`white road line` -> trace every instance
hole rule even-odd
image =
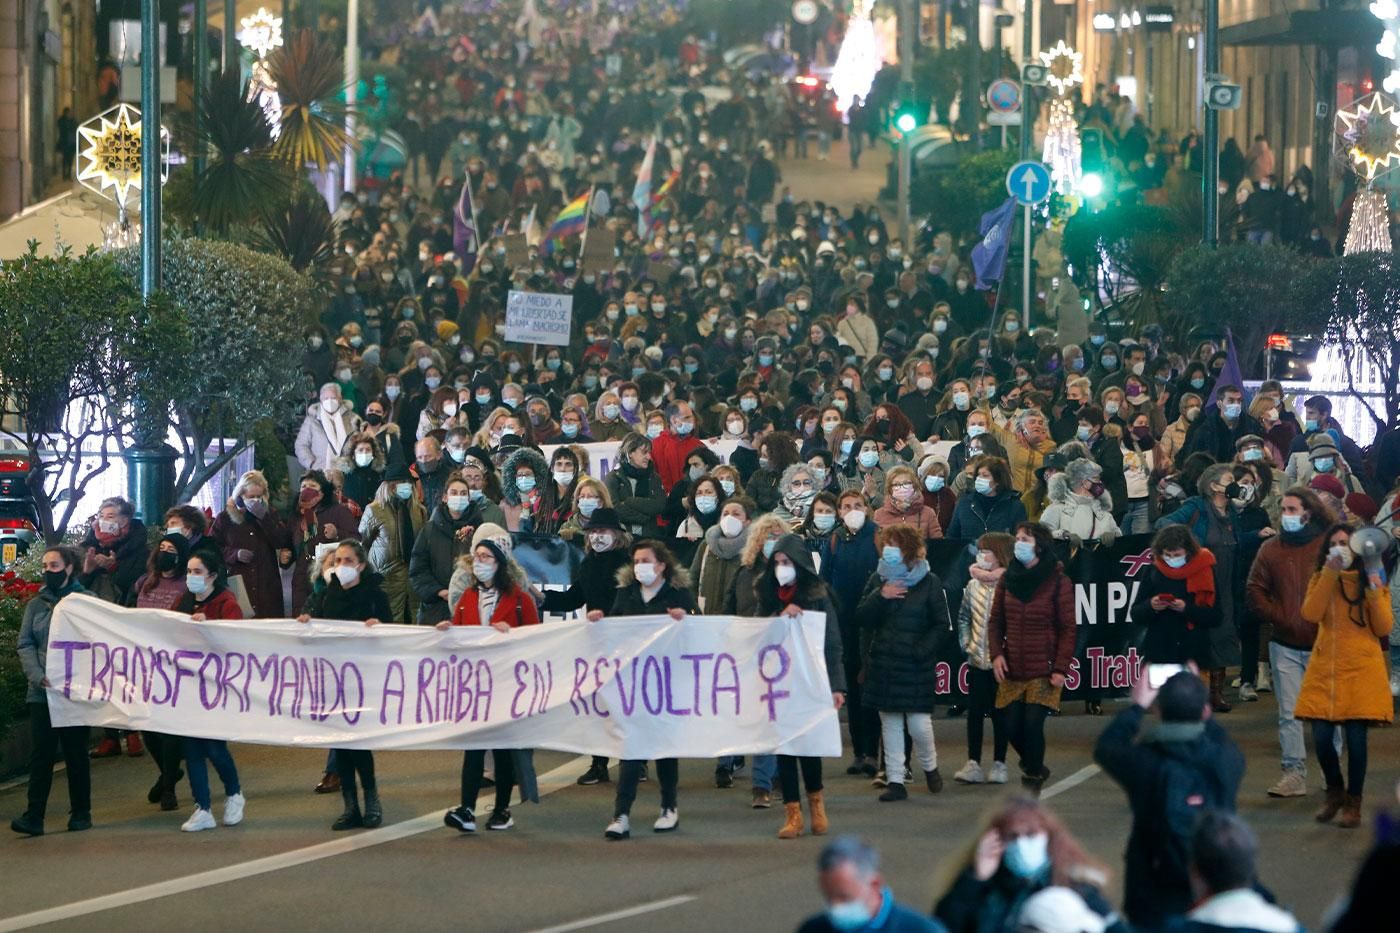
[[[568,933],[663,910],[678,906],[696,900],[694,895],[682,895],[635,906],[604,914],[597,915],[564,924],[532,931],[532,933]]]
[[[378,829],[279,854],[25,914],[0,919],[0,933],[6,933],[70,919],[128,905],[184,893],[305,864],[393,842],[442,827],[442,812],[434,812]],[[580,768],[591,762],[591,756],[580,756],[538,778],[540,797],[571,785]]]
[[[1074,788],[1086,782],[1101,773],[1101,767],[1091,764],[1053,784],[1041,793],[1040,799],[1044,800],[1051,798]]]

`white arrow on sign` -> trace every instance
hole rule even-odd
[[[1022,171],[1019,182],[1023,192],[1023,199],[1026,201],[1033,201],[1034,197],[1037,179],[1037,174],[1032,168],[1028,167]]]

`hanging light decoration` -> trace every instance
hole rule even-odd
[[[1083,83],[1082,55],[1061,40],[1052,48],[1040,53],[1041,62],[1047,69],[1047,82],[1057,95],[1064,95],[1073,87]]]
[[[855,99],[867,97],[875,77],[882,65],[871,16],[876,0],[855,0],[830,79],[830,85],[837,98],[837,107],[843,113],[848,110]]]
[[[267,8],[259,8],[256,12],[240,20],[241,28],[237,36],[242,45],[252,51],[259,60],[264,59],[274,49],[283,45],[282,18],[274,15]]]
[[[1351,218],[1344,244],[1344,256],[1364,252],[1390,252],[1392,245],[1389,230],[1388,208],[1386,195],[1372,187],[1367,187],[1357,193],[1353,203]]]
[[[1066,98],[1056,98],[1050,103],[1047,128],[1043,146],[1042,161],[1051,168],[1052,182],[1057,192],[1062,195],[1067,195],[1078,189],[1081,175],[1081,145],[1078,127],[1075,120],[1073,103]]]

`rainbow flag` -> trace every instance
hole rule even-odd
[[[653,196],[653,203],[657,203],[667,197],[678,179],[680,174],[678,170],[673,170],[668,176],[665,181]]]
[[[567,204],[558,214],[545,237],[545,251],[552,253],[554,244],[570,236],[579,234],[586,230],[588,209],[591,201],[592,186],[586,192]]]

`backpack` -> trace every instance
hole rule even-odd
[[[1165,889],[1189,890],[1189,866],[1191,858],[1191,839],[1200,815],[1209,810],[1223,810],[1233,812],[1234,807],[1215,773],[1204,771],[1171,755],[1163,755],[1153,790],[1147,838],[1152,846],[1151,871]]]

